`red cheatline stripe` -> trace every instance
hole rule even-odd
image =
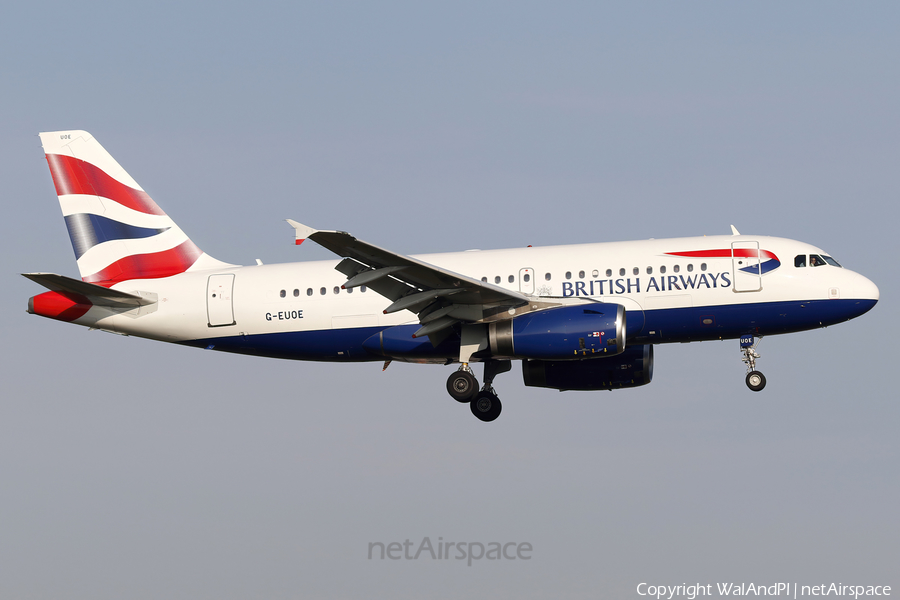
[[[733,249],[733,254],[731,249],[719,249],[715,250],[710,250],[667,253],[668,255],[699,258],[731,258],[732,256],[739,257],[759,257],[778,260],[775,254],[767,250],[745,249]]]
[[[58,195],[75,194],[83,194],[99,196],[113,200],[128,208],[144,213],[158,215],[165,214],[145,192],[135,189],[116,180],[94,165],[90,163],[68,156],[48,153],[46,157]]]
[[[203,252],[192,242],[188,240],[174,248],[161,252],[128,256],[89,276],[83,277],[83,281],[93,283],[107,287],[119,282],[134,279],[151,279],[168,277],[185,271],[196,262]]]

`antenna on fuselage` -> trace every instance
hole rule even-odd
[[[729,227],[731,227],[732,235],[738,236],[736,235],[741,235],[734,225],[733,224]]]

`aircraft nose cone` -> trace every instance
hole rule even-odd
[[[880,295],[878,287],[870,280],[864,278],[866,283],[869,288],[868,294],[866,297],[877,302],[879,299]]]
[[[856,300],[856,308],[854,317],[864,314],[873,308],[877,302],[880,296],[879,290],[875,283],[861,275],[856,273],[848,297]]]

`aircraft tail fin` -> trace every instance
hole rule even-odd
[[[175,223],[93,137],[85,131],[58,131],[39,134],[41,139],[83,281],[107,287],[125,280],[163,278],[187,271],[227,265],[208,256],[194,244]]]

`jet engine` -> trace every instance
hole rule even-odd
[[[626,319],[624,306],[611,303],[593,303],[588,305],[565,306],[520,315],[511,319],[490,323],[488,327],[488,336],[491,354],[496,357],[568,361],[600,356],[613,356],[621,353],[625,348]]]
[[[615,356],[571,361],[522,360],[524,382],[526,386],[554,388],[561,391],[572,390],[608,390],[641,386],[651,382],[653,367],[653,346],[648,344],[628,347],[625,351]]]

